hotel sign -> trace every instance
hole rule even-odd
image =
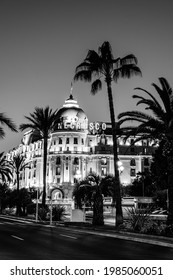
[[[58,123],[58,130],[64,129],[75,130],[87,130],[87,129],[92,133],[98,133],[100,131],[106,130],[106,123],[98,122],[92,122],[88,124],[86,121],[75,121],[67,122],[69,121],[64,121],[60,123]]]

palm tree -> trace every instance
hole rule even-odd
[[[29,122],[30,123],[22,124],[19,126],[22,131],[29,128],[33,130],[33,133],[38,133],[43,141],[43,191],[42,202],[42,206],[45,207],[46,201],[46,178],[47,158],[48,139],[50,136],[51,132],[53,132],[57,124],[58,117],[57,113],[57,109],[53,112],[48,105],[45,109],[37,107],[36,107],[34,112],[29,114],[31,115],[29,116],[25,116],[25,117]]]
[[[138,138],[135,140],[136,142],[141,140],[146,139],[157,141],[159,145],[163,145],[163,154],[167,156],[168,172],[168,195],[169,199],[168,220],[167,219],[168,224],[173,224],[173,92],[168,82],[165,78],[162,77],[158,79],[162,87],[160,87],[154,83],[152,85],[156,91],[160,98],[160,102],[149,92],[142,88],[136,88],[149,96],[149,98],[145,98],[139,95],[133,95],[133,98],[138,99],[137,105],[142,104],[148,106],[144,109],[152,111],[152,115],[150,115],[140,111],[129,111],[119,114],[119,126],[129,121],[135,121],[139,122],[139,126],[131,126],[123,127],[122,130],[126,136],[126,140],[130,135],[138,135]]]
[[[9,163],[4,154],[4,152],[1,152],[0,155],[0,178],[3,183],[6,183],[11,181],[12,179],[12,172],[10,163]]]
[[[73,196],[74,196],[78,207],[82,209],[82,204],[88,205],[92,207],[93,207],[93,222],[92,220],[93,225],[102,225],[104,224],[103,211],[103,198],[101,188],[101,182],[102,178],[93,173],[90,173],[85,179],[77,184],[73,192]]]
[[[20,154],[16,154],[16,156],[15,154],[10,162],[12,168],[16,175],[17,189],[17,208],[16,215],[20,215],[21,213],[21,205],[19,197],[20,180],[20,174],[24,169],[29,167],[29,163],[25,161],[27,160],[26,159],[25,156],[24,156]]]
[[[102,89],[102,83],[101,79],[103,78],[106,84],[109,103],[110,116],[112,127],[113,144],[114,162],[114,171],[116,179],[116,185],[115,183],[116,193],[116,227],[123,223],[123,219],[121,203],[120,186],[119,173],[117,164],[118,160],[117,145],[117,138],[115,118],[113,101],[112,90],[112,82],[117,82],[120,77],[125,78],[129,78],[133,75],[137,75],[142,74],[140,70],[137,66],[137,59],[132,53],[122,58],[118,58],[114,59],[111,46],[109,42],[104,42],[98,50],[98,54],[95,50],[89,50],[87,55],[83,62],[76,67],[76,72],[73,80],[81,80],[87,82],[92,82],[91,86],[91,94],[95,95],[98,91]],[[94,80],[92,83],[93,78]]]
[[[4,125],[8,127],[11,131],[16,132],[17,132],[17,130],[16,126],[13,121],[9,118],[3,113],[0,113],[0,124],[4,126]],[[0,138],[4,138],[5,137],[5,133],[3,128],[0,126]]]

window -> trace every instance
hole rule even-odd
[[[133,168],[131,168],[130,172],[130,176],[133,177],[137,176],[136,175],[136,170]]]
[[[67,151],[69,151],[69,147],[67,147]]]
[[[60,147],[59,149],[60,153],[62,151],[62,147]]]
[[[81,142],[83,146],[84,144],[84,139],[82,137]]]
[[[62,144],[62,138],[59,138],[59,144]]]
[[[78,182],[77,178],[74,178],[74,182],[75,184],[78,183]]]
[[[61,159],[62,158],[58,157],[56,159],[56,165],[60,165],[61,163]]]
[[[66,138],[66,144],[69,144],[69,138]]]
[[[101,170],[101,176],[106,176],[107,175],[107,171],[106,167],[102,167]]]
[[[90,166],[90,173],[92,173],[92,168]]]
[[[149,166],[149,159],[148,158],[144,158],[144,166]]]
[[[79,163],[79,159],[80,158],[76,157],[74,159],[74,165],[78,165]]]
[[[60,178],[57,178],[57,183],[60,183]]]
[[[56,175],[60,175],[61,173],[61,168],[60,167],[56,167]]]
[[[78,138],[76,136],[74,139],[74,144],[78,144]]]
[[[130,166],[136,166],[136,162],[135,159],[131,159],[130,164]]]
[[[36,161],[33,162],[33,166],[35,169],[36,165]]]

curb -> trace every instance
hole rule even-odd
[[[13,220],[20,221],[20,220],[26,222],[30,223],[31,222],[48,227],[64,227],[70,230],[70,228],[76,229],[74,230],[77,231],[85,231],[86,233],[96,235],[108,237],[121,239],[128,240],[136,242],[144,243],[166,247],[173,248],[173,238],[169,237],[161,236],[149,235],[137,233],[119,231],[115,230],[113,233],[113,227],[112,229],[104,228],[98,228],[81,226],[77,225],[73,225],[72,223],[68,224],[62,223],[56,223],[56,222],[51,225],[48,223],[38,222],[36,223],[35,219],[28,219],[17,217],[2,215],[0,215],[1,217]]]

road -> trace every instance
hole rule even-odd
[[[48,225],[43,225],[37,224],[27,221],[28,222],[11,220],[4,218],[0,218],[0,259],[3,260],[51,260],[100,260],[144,260],[173,259],[173,248],[163,247],[160,246],[119,239],[113,237],[96,235],[96,233],[87,232],[71,228],[61,227],[51,227]]]

